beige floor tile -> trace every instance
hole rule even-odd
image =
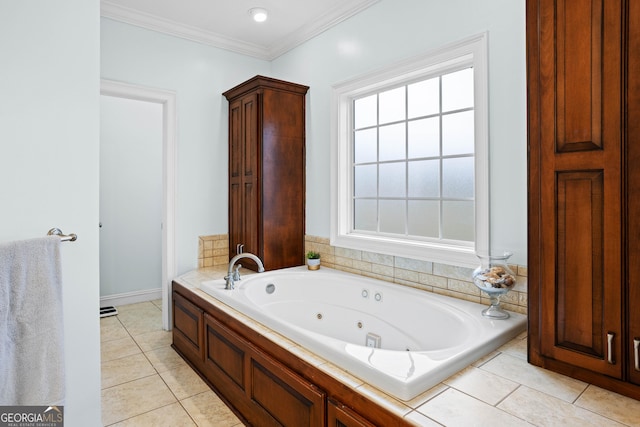
[[[104,425],[109,425],[162,407],[176,402],[175,398],[169,389],[158,375],[154,375],[125,383],[117,386],[102,390],[102,421]]]
[[[511,427],[524,426],[530,426],[526,422],[516,417],[458,391],[450,388],[433,399],[418,408],[418,412],[423,414],[443,425],[449,427],[453,427],[457,426],[464,427],[470,426],[479,427],[484,427],[507,426]]]
[[[611,420],[544,393],[529,388],[522,386],[501,403],[497,407],[527,421],[539,427],[554,427],[558,426],[569,427],[573,426],[578,427],[623,427],[623,425]]]
[[[515,390],[519,384],[499,376],[475,367],[469,367],[447,379],[443,383],[460,391],[494,406]]]
[[[218,397],[213,391],[208,391],[181,401],[183,406],[199,427],[229,427],[243,425],[235,415]]]
[[[145,352],[155,349],[170,346],[172,342],[172,331],[167,331],[161,330],[157,331],[149,332],[133,336],[133,338],[140,348]]]
[[[130,313],[137,313],[137,314],[145,312],[151,312],[156,311],[160,309],[150,301],[144,301],[146,302],[135,303],[133,304],[121,305],[117,307],[119,315],[120,316],[126,315]]]
[[[191,367],[185,365],[161,373],[160,375],[171,390],[178,400],[181,400],[209,390],[209,387]]]
[[[120,339],[103,342],[101,344],[101,362],[103,363],[115,359],[137,354],[142,352],[140,348],[132,338],[127,335],[127,337]]]
[[[161,313],[161,309],[153,304],[152,302],[143,302],[134,304],[118,306],[118,317],[123,324],[125,324],[129,321],[136,318],[143,317],[150,315],[154,315],[158,313]]]
[[[577,380],[528,364],[527,361],[509,354],[503,353],[484,364],[480,368],[531,388],[551,395],[571,403],[585,390],[587,384],[581,381]]]
[[[156,371],[144,355],[141,353],[139,354],[116,359],[102,363],[101,368],[102,388],[105,389],[120,384],[141,378],[156,374]]]
[[[164,347],[144,353],[158,373],[161,373],[182,366],[188,366],[181,356],[171,347]]]
[[[196,425],[184,409],[179,403],[173,403],[173,404],[157,409],[112,425],[112,427],[191,427]]]
[[[527,339],[514,339],[504,345],[497,350],[502,353],[506,353],[516,357],[518,357],[524,360],[527,360]]]
[[[101,342],[103,342],[125,338],[129,336],[127,331],[122,324],[118,319],[116,315],[111,317],[104,318],[100,318]]]
[[[629,398],[593,385],[591,384],[575,403],[578,406],[592,411],[630,426],[640,426],[640,401]]]
[[[153,307],[153,311],[147,313],[143,312],[132,312],[128,315],[124,315],[120,317],[120,320],[130,335],[135,336],[156,331],[162,331],[162,312]]]

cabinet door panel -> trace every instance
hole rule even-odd
[[[603,93],[602,54],[604,35],[604,25],[603,0],[581,0],[579,5],[575,2],[557,1],[556,6],[556,35],[555,48],[557,61],[555,74],[557,114],[556,119],[556,132],[557,148],[558,152],[601,149],[603,139],[601,126],[602,120]]]
[[[325,395],[313,386],[307,383],[284,367],[274,363],[269,359],[257,354],[252,357],[250,370],[251,380],[250,398],[255,402],[282,425],[294,427],[301,426],[325,426]]]
[[[246,355],[246,349],[245,345],[234,337],[222,331],[217,323],[207,316],[206,323],[206,365],[213,370],[233,381],[238,388],[245,389],[245,384],[244,367]]]
[[[603,323],[604,301],[603,215],[604,211],[603,192],[603,171],[579,172],[558,173],[557,212],[557,273],[555,294],[556,316],[556,342],[550,344],[583,352],[602,359],[606,356],[606,349],[603,344],[607,332]]]
[[[203,357],[203,348],[202,346],[203,338],[202,334],[203,330],[203,311],[175,292],[173,294],[173,336],[174,344],[184,353],[188,356],[192,355],[196,357],[196,361],[201,361]]]
[[[242,172],[245,178],[250,180],[258,174],[257,167],[259,159],[259,146],[261,143],[258,124],[259,119],[258,98],[258,94],[254,93],[246,96],[241,99],[242,107],[242,129],[241,148],[240,153],[242,161]]]
[[[242,103],[239,101],[233,101],[229,107],[229,175],[230,179],[240,179],[242,172],[242,149],[243,145],[242,138]]]

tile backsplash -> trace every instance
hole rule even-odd
[[[312,250],[321,253],[321,261],[324,266],[423,290],[488,305],[490,299],[474,285],[471,279],[472,269],[388,255],[331,246],[327,238],[306,235],[305,240],[305,252]],[[199,236],[198,268],[227,265],[229,260],[228,235]],[[517,281],[513,289],[501,298],[501,304],[506,310],[527,314],[527,266],[510,265],[513,271],[517,273]]]
[[[324,238],[306,235],[305,240],[305,251],[313,250],[321,254],[322,265],[332,268],[428,291],[474,302],[490,305],[489,298],[474,285],[471,278],[473,269],[394,256],[331,246],[328,238]],[[527,266],[510,265],[511,269],[516,272],[517,278],[516,284],[512,290],[501,298],[501,305],[507,310],[520,313],[527,314]]]
[[[198,243],[198,268],[211,267],[219,265],[227,265],[229,261],[229,241],[227,233],[222,235],[199,236]]]

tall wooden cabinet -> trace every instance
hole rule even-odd
[[[223,93],[229,102],[229,247],[230,258],[241,252],[249,252],[259,256],[267,270],[296,266],[304,264],[305,188],[305,95],[309,87],[261,76],[257,76]],[[243,266],[255,269],[256,265],[246,258],[241,261]]]
[[[529,278],[529,358],[530,362],[640,399],[640,367],[637,360],[640,337],[640,0],[527,0],[527,39],[529,162]]]

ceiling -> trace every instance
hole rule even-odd
[[[267,60],[273,59],[379,1],[380,0],[179,0],[101,0],[101,16],[129,23],[135,25]],[[248,11],[255,7],[262,7],[270,13],[267,22],[257,23],[253,21]]]

